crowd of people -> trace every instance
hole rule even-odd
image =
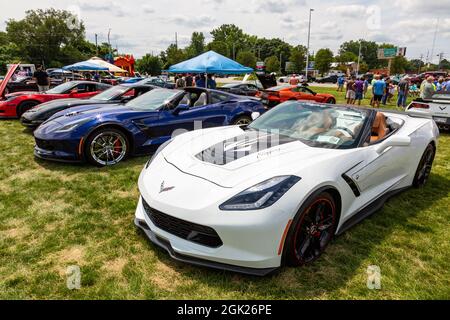
[[[436,79],[431,76],[427,77],[418,88],[416,84],[412,83],[410,77],[406,76],[401,79],[398,84],[394,84],[393,80],[382,75],[375,75],[373,79],[370,83],[366,76],[358,77],[348,77],[340,76],[337,81],[337,92],[343,92],[345,87],[347,104],[356,104],[361,105],[361,101],[366,98],[370,88],[372,93],[370,105],[378,108],[382,105],[390,104],[397,93],[397,99],[396,103],[398,108],[405,108],[409,96],[419,96],[424,100],[430,100],[436,92],[450,92],[450,77],[446,79],[442,77]]]
[[[217,84],[212,74],[208,74],[206,77],[205,74],[199,74],[195,75],[189,74],[183,74],[181,75],[176,75],[175,78],[175,87],[178,89],[182,89],[186,87],[197,87],[204,88],[206,87],[210,89],[215,89],[217,88]]]

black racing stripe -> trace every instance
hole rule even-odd
[[[222,141],[204,150],[195,156],[196,158],[209,163],[219,165],[225,165],[242,158],[253,154],[262,151],[288,143],[296,141],[296,139],[274,133],[251,131],[227,140]]]

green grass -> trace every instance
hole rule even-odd
[[[153,246],[133,225],[134,211],[138,197],[137,178],[147,158],[137,158],[129,160],[115,167],[100,169],[84,165],[59,164],[35,160],[33,156],[33,137],[16,121],[0,121],[0,228],[0,299],[296,299],[450,299],[450,238],[449,231],[450,211],[450,135],[442,134],[435,164],[429,184],[422,190],[410,190],[390,200],[382,210],[335,240],[321,259],[312,265],[300,269],[285,268],[272,277],[256,278],[191,266],[172,261],[166,253]],[[382,290],[369,290],[366,286],[366,270],[369,265],[379,265],[382,273]],[[82,267],[81,289],[72,291],[66,288],[66,268],[72,264]],[[331,89],[315,88],[319,91],[331,91]],[[339,94],[338,103],[343,100]]]

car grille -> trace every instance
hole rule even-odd
[[[196,224],[189,222],[170,216],[152,208],[142,198],[145,212],[147,216],[153,223],[157,227],[180,238],[208,247],[217,248],[223,245],[223,243],[215,230],[209,227]]]
[[[45,140],[37,139],[36,137],[35,142],[36,140],[36,145],[40,148],[46,150],[51,151],[55,150],[55,146],[50,142]]]

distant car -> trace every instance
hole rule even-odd
[[[162,79],[158,77],[152,77],[148,78],[145,78],[140,81],[143,83],[147,83],[145,84],[157,86],[163,88],[170,89],[174,89],[175,87],[175,83],[169,82]]]
[[[316,78],[316,81],[314,82],[321,83],[331,83],[336,84],[338,80],[338,76],[336,75],[330,75],[328,76]]]
[[[140,77],[121,77],[123,78],[119,78],[118,81],[120,83],[126,84],[130,84],[138,82],[144,80],[144,78]]]
[[[87,99],[111,87],[106,84],[101,84],[96,82],[82,81],[74,81],[62,84],[44,93],[34,92],[19,92],[7,94],[4,100],[0,100],[0,118],[20,118],[25,112],[42,103],[54,100],[68,98],[76,98]]]
[[[33,91],[37,91],[38,87],[36,83],[33,79],[32,77],[18,77],[17,79],[13,81],[11,79],[8,83],[5,90],[4,94],[15,93],[13,92]],[[62,83],[59,80],[54,78],[50,78],[50,87],[52,88]]]
[[[259,91],[259,90],[258,86],[254,84],[244,83],[234,83],[230,84],[227,84],[217,89],[219,90],[227,92],[238,95],[249,96],[256,96],[256,95]]]
[[[174,90],[159,88],[151,91],[123,105],[112,104],[104,105],[87,105],[60,112],[56,114],[40,126],[34,133],[36,143],[35,152],[36,157],[50,160],[80,162],[87,161],[98,166],[116,165],[129,155],[145,155],[153,152],[162,144],[171,139],[174,133],[194,130],[198,126],[207,128],[233,124],[244,126],[249,124],[252,120],[252,114],[263,114],[267,110],[257,99],[228,94],[220,91],[201,88],[187,88],[183,90]]]
[[[308,100],[323,103],[336,104],[336,99],[332,94],[327,94],[317,93],[310,89],[304,86],[281,85],[276,87],[270,88],[257,94],[257,97],[261,98],[263,104],[269,107],[273,107],[277,105],[286,101],[299,100]]]
[[[135,84],[124,84],[112,87],[88,99],[61,99],[48,102],[38,105],[24,113],[20,118],[22,125],[32,128],[36,128],[37,127],[58,112],[83,105],[93,105],[110,104],[114,103],[121,104],[126,103],[137,97],[138,97],[157,87],[144,84],[139,83]]]
[[[433,95],[432,100],[427,100],[417,99],[410,103],[410,104],[406,109],[406,111],[417,111],[422,112],[428,114],[432,116],[437,125],[441,130],[446,131],[450,130],[450,92],[438,92]]]

